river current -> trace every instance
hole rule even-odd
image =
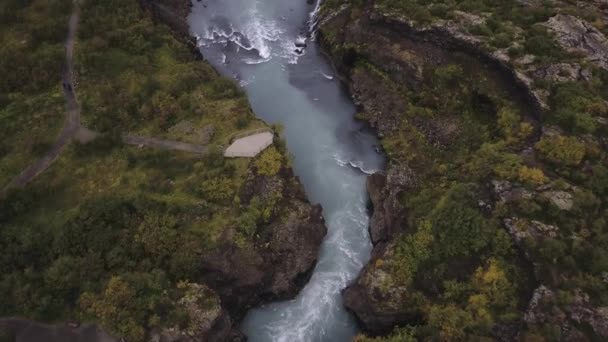
[[[310,201],[321,204],[328,229],[318,261],[310,280],[297,297],[292,300],[267,304],[249,311],[240,328],[252,342],[333,342],[350,341],[358,330],[354,318],[343,308],[341,290],[354,280],[369,258],[371,247],[368,232],[367,194],[365,187],[366,176],[383,168],[384,160],[377,152],[378,142],[363,124],[354,119],[356,108],[333,72],[331,67],[314,42],[314,23],[319,4],[307,4],[307,0],[202,0],[193,2],[194,6],[188,19],[191,29],[205,58],[223,74],[236,80],[245,91],[256,115],[267,122],[282,124],[288,148],[293,158],[293,169],[302,181]]]

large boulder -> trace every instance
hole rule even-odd
[[[254,242],[240,243],[233,228],[226,230],[220,239],[219,246],[204,256],[202,261],[203,281],[219,294],[223,306],[234,320],[240,319],[248,309],[263,302],[289,298],[295,296],[308,279],[317,259],[321,243],[326,233],[321,207],[311,205],[307,201],[301,185],[290,175],[254,176],[248,180],[241,195],[241,203],[246,204],[254,194],[259,194],[264,202],[264,196],[274,192],[282,194],[280,207],[281,211],[272,213],[273,217],[270,223],[258,228]]]
[[[375,335],[388,333],[396,326],[405,324],[409,322],[419,320],[421,314],[407,304],[408,296],[408,289],[392,285],[390,276],[382,267],[384,259],[390,259],[393,249],[390,244],[380,244],[375,247],[371,261],[363,270],[355,282],[343,291],[344,304],[346,308],[352,312],[360,323],[364,331]]]
[[[548,199],[551,203],[561,210],[570,211],[574,205],[573,196],[571,193],[564,191],[548,191],[543,193],[543,196]]]
[[[581,53],[585,55],[586,59],[604,69],[608,71],[608,39],[597,29],[589,23],[579,18],[569,15],[559,14],[546,21],[545,26],[556,35],[557,42],[568,52]]]
[[[219,297],[210,289],[206,286],[201,284],[183,282],[178,285],[184,293],[177,304],[187,316],[189,321],[188,326],[182,328],[178,327],[166,328],[159,332],[153,332],[150,337],[151,342],[193,342],[197,341],[220,342],[229,341],[233,342],[245,340],[244,336],[235,329],[232,328],[232,322],[226,311],[222,309]]]

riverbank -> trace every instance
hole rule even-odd
[[[89,329],[78,329],[79,322],[64,327],[63,321],[96,323],[118,338],[136,341],[160,339],[164,341],[211,341],[238,340],[243,338],[234,325],[250,307],[269,301],[293,297],[310,275],[326,230],[319,206],[311,205],[292,170],[285,146],[277,135],[274,145],[253,159],[224,159],[221,152],[228,139],[237,133],[268,126],[254,117],[242,92],[232,82],[219,76],[185,41],[178,41],[166,25],[153,23],[152,16],[134,0],[113,4],[83,2],[74,62],[76,71],[75,85],[85,125],[101,133],[96,140],[69,145],[52,166],[23,189],[12,189],[0,203],[0,224],[4,227],[0,242],[4,252],[0,259],[0,317],[16,316],[28,318],[3,320],[0,324],[19,340],[29,334],[30,319],[58,324],[44,327],[51,336],[55,331],[82,337]],[[208,146],[205,155],[123,146],[119,136],[136,134]],[[25,12],[37,10],[34,5],[24,8]]]
[[[376,128],[390,161],[386,173],[369,176],[368,187],[374,208],[369,231],[374,245],[372,259],[355,283],[344,292],[346,306],[353,311],[368,334],[416,338],[465,339],[484,337],[501,340],[552,336],[558,330],[565,341],[605,337],[606,316],[602,314],[606,291],[601,262],[589,267],[587,255],[603,255],[606,226],[601,217],[606,209],[606,190],[595,185],[606,180],[606,154],[597,150],[606,148],[606,107],[600,83],[607,77],[600,60],[594,65],[584,61],[595,58],[583,50],[562,52],[561,40],[550,35],[565,20],[558,12],[574,13],[565,4],[546,9],[528,5],[503,4],[515,9],[489,9],[480,14],[476,11],[416,3],[404,10],[396,1],[373,1],[368,3],[328,1],[322,10],[319,38],[347,82],[355,102],[361,107],[359,116]],[[497,41],[506,31],[514,35],[510,43]],[[534,34],[523,36],[512,25],[521,25]],[[602,32],[593,28],[594,41],[605,42]],[[534,13],[533,19],[523,19],[526,13]],[[568,239],[577,235],[577,244]],[[581,319],[581,311],[590,313]],[[547,312],[563,313],[557,317]]]

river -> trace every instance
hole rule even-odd
[[[281,123],[289,151],[293,157],[293,168],[303,183],[310,201],[321,204],[328,229],[317,264],[309,282],[295,299],[262,306],[249,311],[240,327],[252,342],[295,342],[350,341],[357,332],[356,321],[342,306],[341,290],[354,280],[368,259],[372,247],[368,235],[367,193],[365,187],[366,175],[383,168],[384,158],[376,152],[378,141],[363,124],[353,119],[356,109],[347,93],[335,76],[329,63],[309,36],[318,4],[307,4],[306,0],[197,0],[188,19],[192,34],[198,37],[199,46],[206,59],[224,75],[235,78],[244,89],[257,116],[269,123]]]

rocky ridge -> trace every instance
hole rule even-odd
[[[603,33],[583,19],[565,13],[552,16],[544,25],[554,36],[555,42],[568,53],[584,57],[539,64],[535,55],[511,56],[507,48],[489,48],[485,38],[472,33],[472,28],[487,23],[487,16],[457,11],[449,21],[440,19],[423,24],[378,5],[373,0],[362,6],[346,1],[339,5],[326,6],[320,21],[320,40],[350,90],[354,100],[361,110],[360,116],[376,129],[380,137],[391,139],[397,135],[408,135],[401,131],[405,120],[419,130],[436,149],[445,149],[459,132],[455,125],[442,119],[404,118],[403,111],[408,105],[402,94],[409,89],[420,89],[425,77],[425,68],[452,63],[462,63],[462,59],[453,58],[455,54],[462,53],[483,65],[481,72],[494,78],[524,108],[523,112],[535,126],[536,134],[519,148],[519,155],[531,167],[543,167],[533,146],[540,140],[561,139],[566,135],[563,131],[543,122],[543,118],[552,108],[550,91],[540,83],[547,81],[556,84],[591,80],[594,68],[606,69],[607,41]],[[419,170],[403,162],[404,156],[393,155],[385,173],[368,177],[368,189],[374,210],[370,223],[370,233],[374,247],[371,260],[354,284],[344,291],[345,304],[356,315],[365,331],[373,335],[387,334],[396,326],[418,324],[423,318],[420,311],[407,305],[409,287],[401,288],[387,285],[388,273],[385,263],[395,257],[396,241],[413,233],[407,210],[400,201],[404,193],[418,190]],[[524,319],[513,325],[495,326],[492,337],[499,340],[515,340],[539,326],[554,325],[562,328],[562,340],[577,341],[589,338],[580,329],[580,324],[588,324],[597,336],[608,337],[603,329],[607,323],[604,308],[595,306],[586,294],[579,288],[568,306],[556,305],[553,291],[541,286],[533,293],[527,290],[520,303],[529,303]],[[524,202],[540,202],[559,211],[572,213],[578,206],[576,200],[584,192],[576,186],[548,179],[534,189],[517,182],[494,179],[483,185],[488,190],[478,198],[479,211],[490,212],[496,208]],[[538,261],[538,252],[530,250],[548,240],[557,240],[561,233],[559,225],[512,216],[504,219],[502,225],[526,260],[533,265],[532,278],[543,278],[546,270]],[[541,297],[550,297],[558,314],[540,318],[538,303]],[[536,6],[525,1],[521,6]],[[559,178],[546,169],[551,178]],[[598,141],[598,137],[590,136],[591,141]]]

